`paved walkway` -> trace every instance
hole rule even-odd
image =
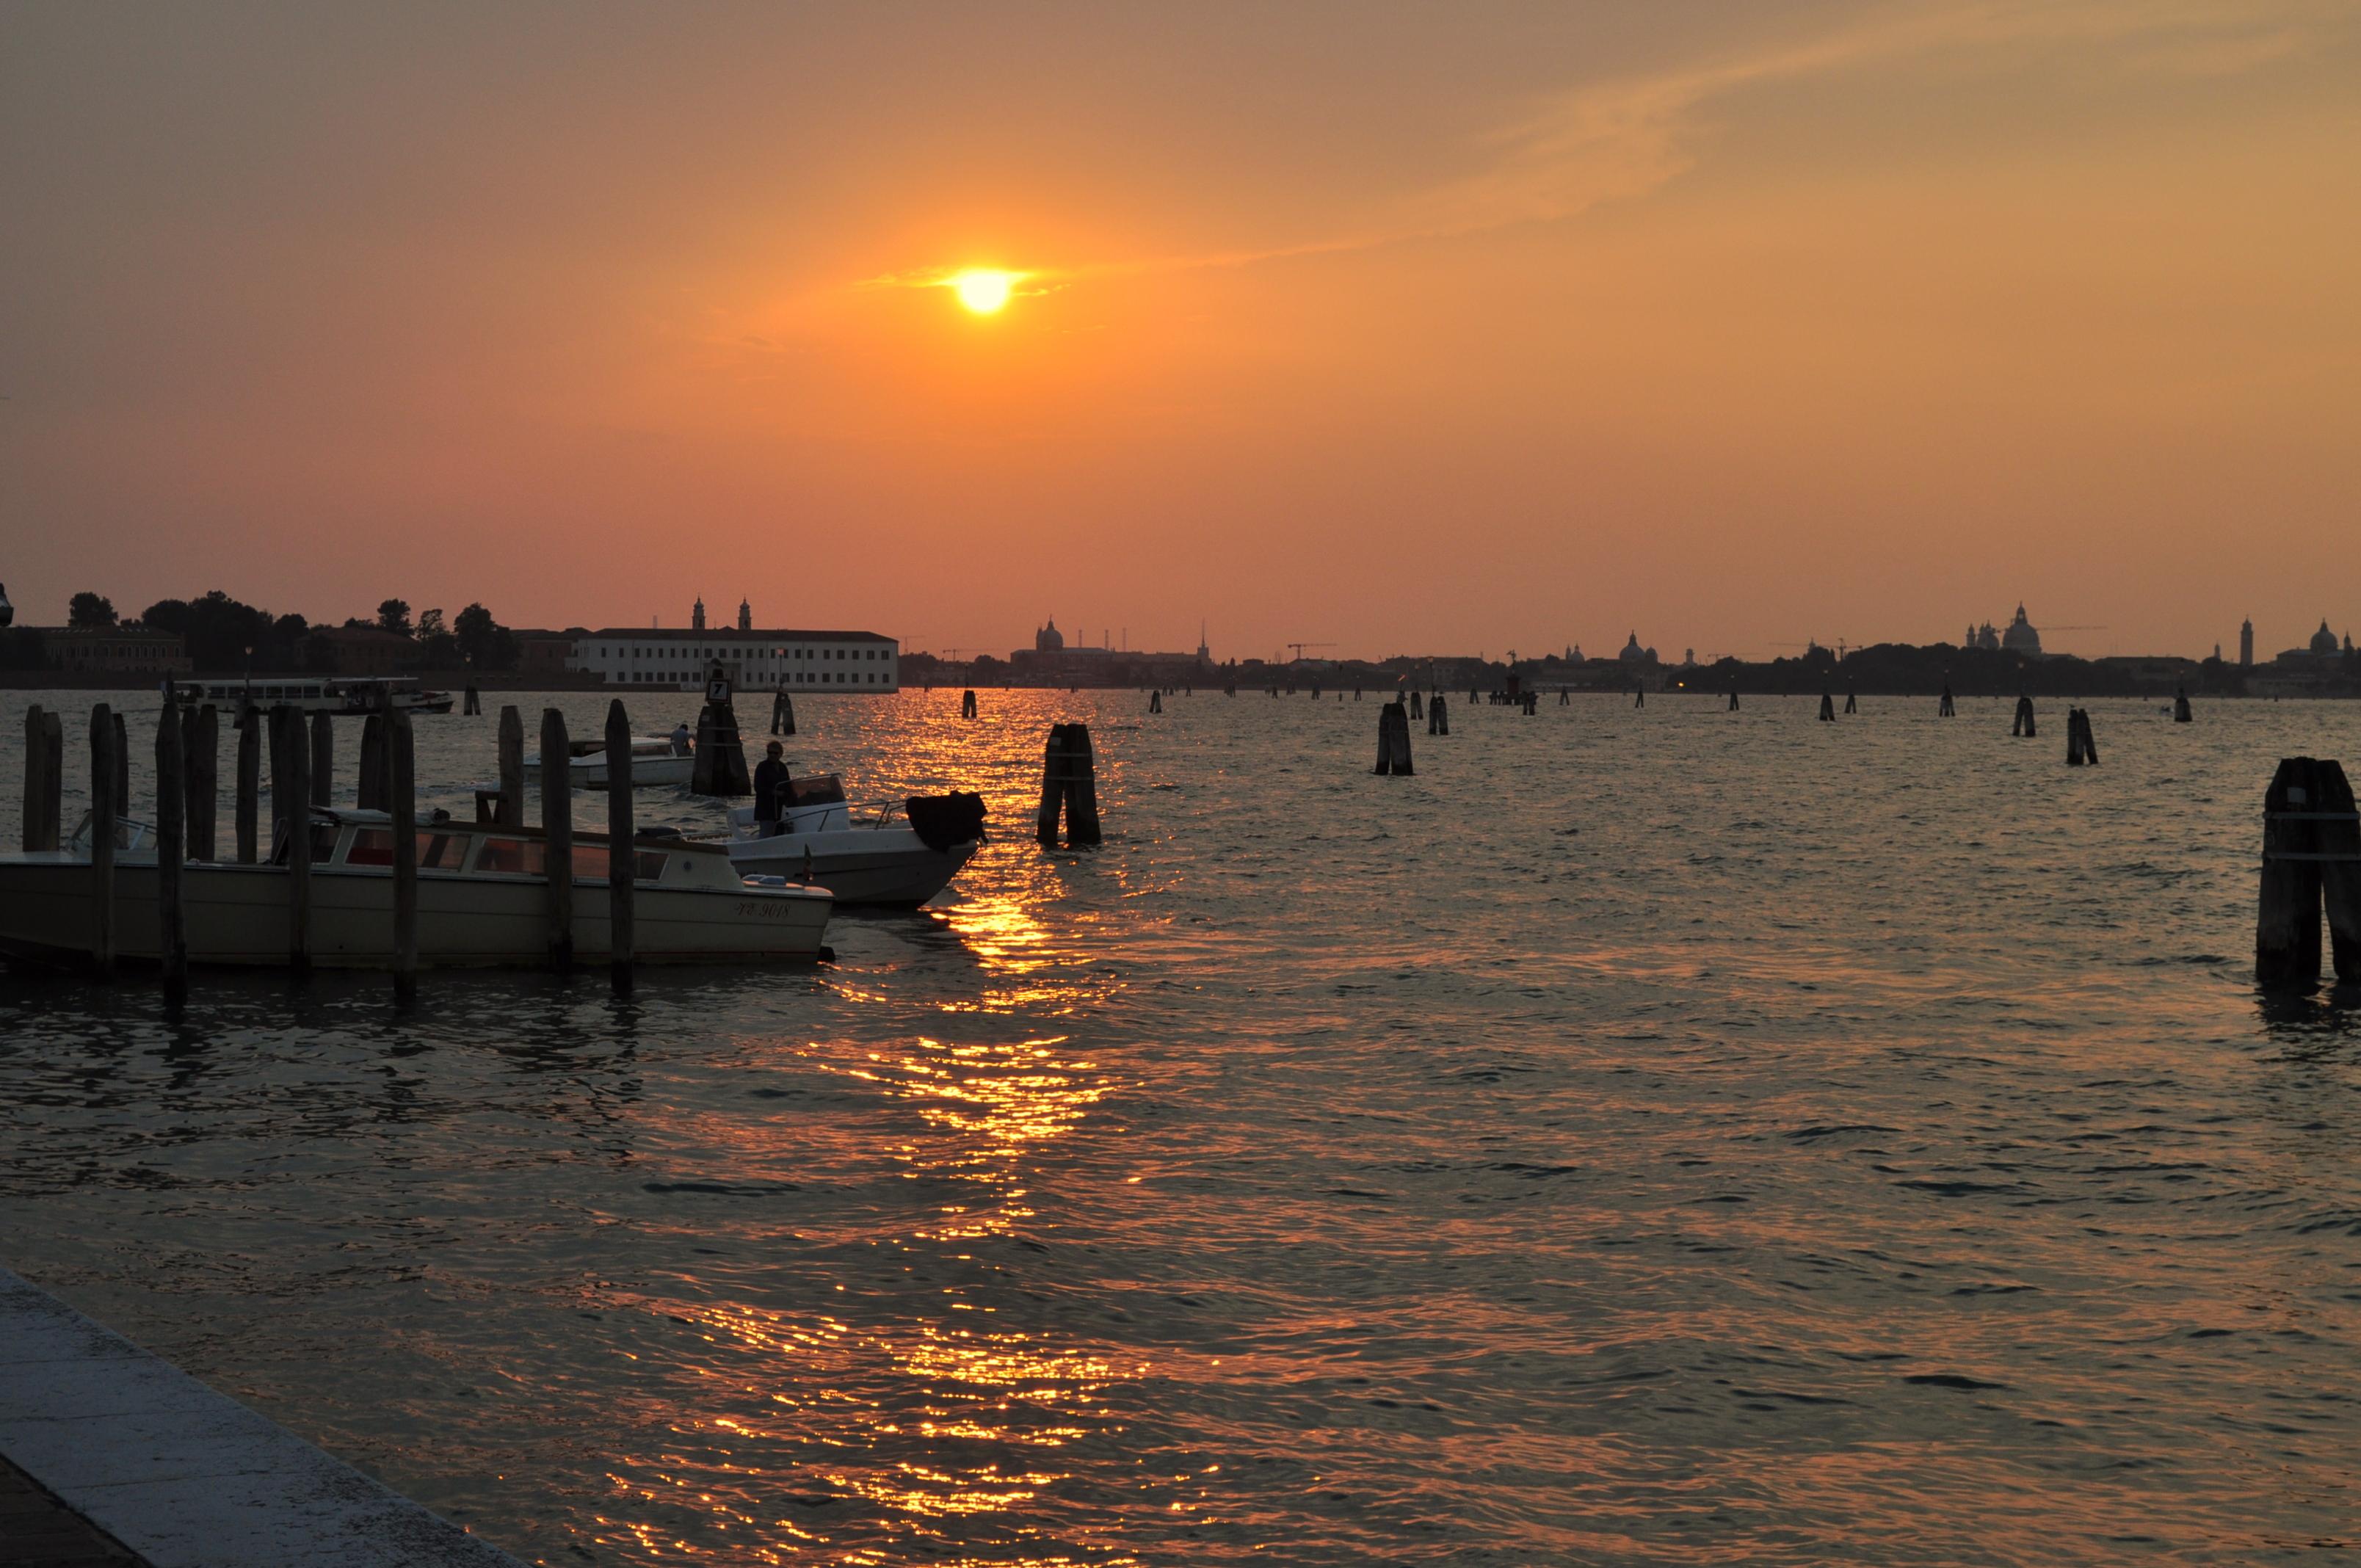
[[[282,1563],[317,1568],[520,1568],[511,1558],[0,1268],[0,1563],[147,1564],[147,1568],[258,1568]],[[14,1555],[19,1537],[49,1555]]]

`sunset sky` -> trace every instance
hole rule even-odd
[[[1937,641],[2025,603],[2070,651],[2207,652],[2251,612],[2266,653],[2361,611],[2361,8],[2345,0],[1384,5],[1279,6],[6,5],[0,43],[0,574],[24,620],[54,622],[84,587],[125,609],[210,588],[317,618],[481,600],[512,626],[642,623],[751,597],[760,623],[871,627],[920,648],[1008,651],[1041,620],[1145,646],[1262,656],[1297,638],[1362,654],[1617,647],[1769,656],[1806,639]],[[1012,273],[1004,307],[979,313],[942,281],[968,268]]]

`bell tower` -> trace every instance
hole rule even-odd
[[[700,596],[695,602],[692,617],[692,630],[702,631],[706,630],[706,609]]]

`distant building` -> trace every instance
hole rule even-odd
[[[158,675],[187,674],[193,670],[181,636],[133,623],[104,627],[39,629],[43,647],[56,667],[70,673]]]
[[[13,624],[15,613],[14,609],[5,594],[4,584],[0,584],[0,628],[6,628]]]
[[[700,598],[687,629],[627,628],[568,631],[573,650],[565,668],[595,676],[606,685],[684,689],[700,686],[711,663],[719,663],[735,685],[756,688],[819,689],[880,695],[899,690],[899,644],[895,639],[868,631],[775,629],[708,630]],[[752,620],[749,609],[741,620]]]
[[[390,675],[416,667],[422,661],[421,650],[412,639],[376,626],[347,626],[318,629],[313,633],[331,648],[332,673],[352,675]]]
[[[518,630],[513,632],[519,654],[518,669],[522,674],[561,674],[571,671],[577,643],[591,634],[584,628],[573,628],[566,630]]]
[[[2000,634],[1991,622],[1985,621],[1980,627],[1972,626],[1968,629],[1962,643],[1962,647],[1980,651],[1999,652],[2002,645]]]
[[[751,632],[753,629],[750,600],[741,598],[738,617],[738,629],[742,632]]]
[[[1639,644],[1635,630],[1629,635],[1627,643],[1618,655],[1619,660],[1627,664],[1647,663],[1652,665],[1659,662],[1656,652],[1653,647],[1643,648]]]
[[[1065,636],[1055,627],[1053,616],[1048,620],[1043,627],[1037,630],[1034,648],[1037,652],[1051,652],[1063,651],[1065,647]]]
[[[2002,650],[2034,657],[2041,657],[2042,648],[2038,631],[2030,624],[2025,606],[2020,602],[2012,623],[2001,634],[2000,642]]]
[[[2249,617],[2244,620],[2241,628],[2238,663],[2242,668],[2251,668],[2254,663],[2255,643],[2255,633],[2252,621]]]

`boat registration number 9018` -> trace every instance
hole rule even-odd
[[[749,900],[741,902],[736,908],[736,914],[742,917],[779,920],[793,918],[799,900]]]

